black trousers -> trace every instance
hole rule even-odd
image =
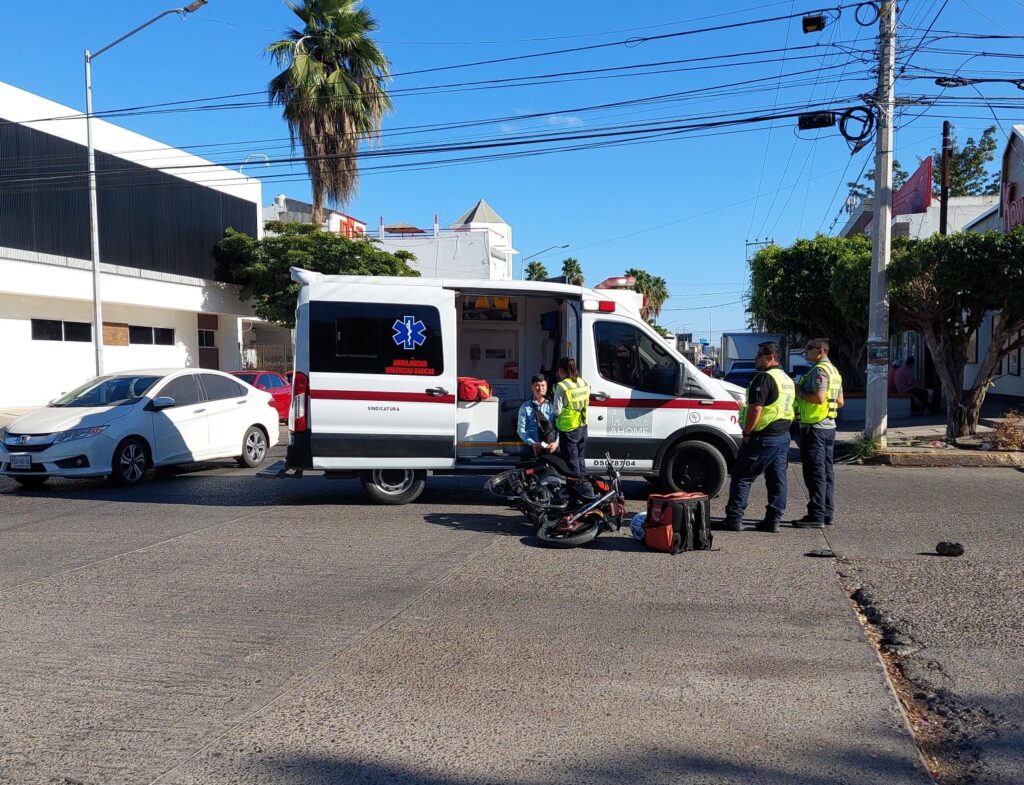
[[[807,514],[812,520],[831,522],[834,514],[834,490],[835,486],[833,460],[836,429],[816,429],[812,427],[801,427],[799,443],[803,477],[809,496]]]
[[[559,451],[562,457],[574,473],[580,476],[586,476],[585,456],[587,446],[588,430],[585,424],[572,431],[559,433]]]

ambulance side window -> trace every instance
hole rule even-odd
[[[604,379],[636,390],[658,394],[675,395],[680,364],[655,339],[643,331],[627,323],[600,321],[594,324],[595,347],[599,372]]]
[[[315,372],[376,374],[431,377],[441,375],[444,370],[441,321],[438,309],[431,306],[382,303],[314,301],[310,303],[310,369]]]

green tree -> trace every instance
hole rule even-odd
[[[748,310],[752,318],[768,332],[780,332],[798,341],[814,337],[827,337],[831,344],[830,358],[840,368],[846,389],[863,389],[864,381],[871,251],[870,240],[862,236],[847,238],[818,235],[812,240],[799,240],[789,247],[769,245],[759,250],[751,260],[751,290]]]
[[[289,327],[294,326],[295,307],[300,286],[291,280],[289,267],[297,267],[330,275],[419,276],[408,263],[416,258],[405,250],[392,254],[381,250],[373,241],[365,239],[349,239],[336,234],[322,231],[319,226],[293,223],[267,222],[266,229],[271,232],[260,241],[229,228],[214,250],[219,278],[241,285],[241,299],[255,302],[256,316]]]
[[[847,183],[851,194],[859,197],[862,199],[869,199],[873,197],[873,189],[875,174],[875,169],[871,169],[866,172],[862,178],[863,182],[860,183],[851,181]],[[893,191],[898,190],[908,180],[910,175],[901,165],[899,161],[894,159],[893,164]]]
[[[988,173],[986,165],[994,160],[998,144],[996,137],[997,128],[993,125],[986,129],[979,140],[969,137],[963,147],[958,147],[955,133],[952,134],[952,144],[949,175],[949,196],[977,196],[998,194],[1000,188],[999,173]],[[933,153],[933,193],[938,194],[941,188],[941,168],[942,162],[941,149]]]
[[[646,271],[639,268],[631,268],[626,270],[625,275],[637,279],[632,289],[644,296],[644,302],[641,308],[641,316],[647,321],[654,324],[670,294],[665,279],[660,276],[654,276]]]
[[[536,260],[529,263],[526,268],[526,280],[532,280],[536,281],[540,280],[544,280],[548,277],[548,273],[547,269],[542,262]]]
[[[571,257],[567,257],[563,262],[561,275],[565,278],[567,282],[573,285],[582,286],[584,282],[584,278],[581,266],[577,258]]]
[[[389,76],[389,62],[370,35],[378,27],[374,16],[357,0],[303,0],[287,5],[303,23],[301,29],[289,29],[284,39],[272,43],[265,49],[277,66],[285,69],[267,84],[270,103],[281,106],[294,149],[296,138],[301,142],[313,191],[313,222],[318,225],[323,221],[323,204],[344,205],[356,191],[358,182],[357,152],[360,140],[378,136],[383,115],[393,107],[385,88]]]
[[[988,387],[1007,354],[1024,344],[1024,228],[1019,227],[1009,234],[996,232],[937,235],[910,244],[896,255],[887,272],[893,309],[902,323],[923,333],[946,393],[947,403],[947,436],[954,438],[976,432],[980,412]],[[973,380],[964,378],[968,347],[992,311],[996,311],[992,339]]]

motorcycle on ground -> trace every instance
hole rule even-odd
[[[535,529],[547,522],[560,516],[574,504],[580,502],[578,492],[574,487],[576,480],[566,463],[557,455],[541,454],[535,460],[523,462],[515,468],[496,475],[488,480],[486,488],[490,493],[506,501],[523,513]]]
[[[537,529],[536,534],[538,541],[547,546],[562,548],[579,547],[592,541],[603,531],[617,532],[622,525],[625,512],[625,497],[622,491],[620,473],[606,452],[606,478],[592,478],[597,493],[596,498],[586,500],[572,512],[542,523]]]

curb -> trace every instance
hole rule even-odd
[[[1024,452],[987,451],[952,449],[887,448],[876,453],[874,460],[877,464],[904,467],[989,467],[1024,468]]]

